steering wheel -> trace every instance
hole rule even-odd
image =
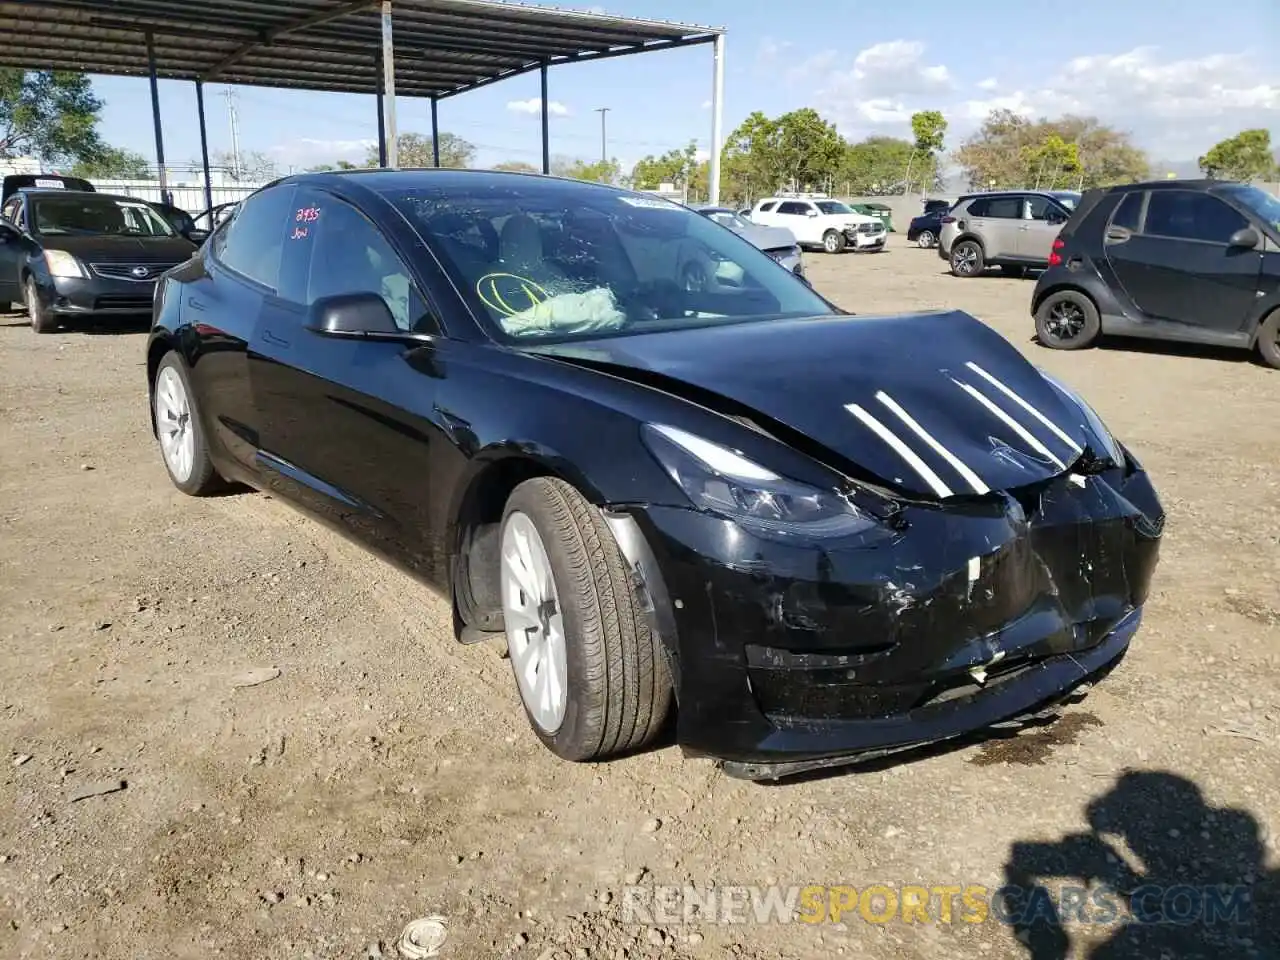
[[[550,298],[550,294],[538,283],[526,277],[506,272],[494,272],[482,276],[475,284],[476,294],[484,305],[503,317],[511,317],[535,307]]]

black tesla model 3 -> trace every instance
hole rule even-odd
[[[1164,514],[1144,469],[1073,391],[1039,371],[987,326],[959,311],[859,317],[840,310],[739,235],[675,203],[605,186],[509,172],[430,170],[305,175],[276,181],[245,200],[195,257],[160,281],[147,364],[155,432],[173,483],[196,496],[234,480],[276,493],[407,570],[451,600],[461,642],[502,634],[532,728],[560,758],[589,761],[633,750],[653,739],[674,711],[676,738],[689,755],[717,757],[732,775],[763,780],[933,742],[1045,710],[1089,685],[1118,662],[1138,626],[1157,559]]]

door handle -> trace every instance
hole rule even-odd
[[[1112,242],[1123,242],[1128,240],[1132,234],[1127,228],[1119,227],[1110,227],[1105,234],[1105,240]]]
[[[203,302],[194,297],[188,297],[187,305],[193,309],[199,311],[204,311],[206,308]]]

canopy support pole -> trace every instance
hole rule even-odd
[[[395,62],[392,17],[392,0],[382,0],[381,10],[383,80],[382,84],[385,92],[385,117],[386,165],[393,169],[399,166],[395,84]]]
[[[544,61],[540,66],[541,92],[541,136],[542,158],[542,174],[550,174],[549,121],[548,76],[548,64]]]
[[[206,126],[206,118],[203,93],[203,81],[196,78],[195,85],[198,114],[205,202],[205,210],[212,209],[212,197],[211,176]]]
[[[435,96],[431,96],[431,125],[432,139],[433,161],[436,168],[440,167],[439,125],[438,122],[438,98]]]
[[[162,202],[172,204],[172,195],[168,189],[161,117],[158,93],[158,79],[153,35],[149,30],[145,35],[152,111],[159,182]]]
[[[721,185],[721,159],[723,135],[724,65],[725,34],[717,34],[713,42],[714,73],[712,99],[712,131],[709,161],[709,203],[713,206],[719,205]]]

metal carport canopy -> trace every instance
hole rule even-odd
[[[195,81],[201,105],[203,82],[378,95],[381,121],[384,96],[387,102],[385,131],[380,121],[380,144],[391,166],[396,166],[394,100],[396,94],[432,99],[433,140],[439,140],[435,122],[437,101],[534,70],[543,71],[543,171],[548,167],[546,71],[552,66],[701,44],[714,45],[713,124],[711,151],[711,202],[718,202],[723,96],[723,29],[661,21],[650,21],[491,0],[87,0],[0,0],[0,66],[152,78],[158,161],[164,181],[163,142],[155,93],[156,78]]]

